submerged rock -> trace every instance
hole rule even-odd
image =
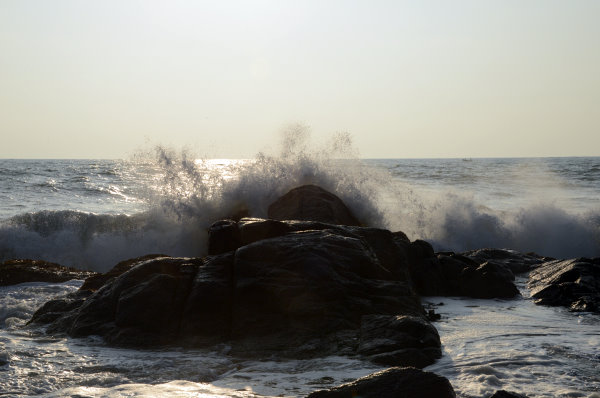
[[[0,286],[5,286],[29,282],[44,282],[57,283],[64,282],[75,279],[85,279],[98,273],[90,271],[85,271],[41,260],[17,259],[15,260],[8,260],[0,264]]]
[[[357,226],[361,224],[358,221],[342,201],[335,195],[315,185],[304,185],[291,190],[273,203],[268,208],[268,218],[279,220],[303,220],[318,221],[332,224],[343,225],[352,225]]]
[[[537,304],[543,305],[568,307],[571,311],[585,311],[600,312],[600,258],[580,258],[576,259],[551,261],[543,264],[530,273],[528,285],[531,290],[531,294]]]
[[[445,378],[432,373],[413,368],[404,368],[394,367],[360,378],[353,382],[326,390],[322,390],[314,392],[308,395],[307,398],[351,398],[355,397],[368,398],[452,398],[456,397],[455,393],[449,381]]]

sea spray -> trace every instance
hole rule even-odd
[[[0,192],[3,196],[0,225],[0,260],[11,258],[35,258],[86,269],[105,271],[121,260],[150,253],[160,253],[176,256],[203,256],[206,252],[206,228],[217,219],[245,216],[265,217],[268,205],[292,188],[304,184],[316,184],[338,195],[364,225],[404,231],[412,240],[420,238],[430,241],[437,250],[461,251],[485,247],[506,248],[562,258],[600,255],[600,158],[534,159],[489,159],[361,160],[349,134],[338,133],[316,145],[308,128],[296,124],[284,131],[277,149],[246,160],[199,159],[192,153],[159,146],[139,153],[127,161],[1,161]],[[42,184],[53,179],[52,187]]]
[[[133,179],[126,180],[128,174],[141,179],[144,185],[134,191],[145,204],[145,209],[130,215],[120,214],[101,214],[70,210],[41,210],[12,216],[0,223],[0,259],[17,258],[36,258],[85,269],[105,271],[121,260],[149,253],[162,253],[175,256],[201,256],[206,254],[206,231],[210,224],[218,219],[243,215],[264,217],[269,204],[295,186],[310,183],[319,185],[339,195],[353,210],[364,225],[385,226],[385,220],[378,208],[372,186],[376,182],[384,179],[372,177],[383,172],[367,166],[359,160],[348,135],[343,133],[337,134],[320,147],[311,144],[308,130],[301,126],[292,126],[283,133],[279,152],[275,154],[259,153],[254,159],[246,160],[215,161],[211,159],[198,159],[188,151],[179,151],[159,146],[150,151],[141,152],[119,170],[113,170],[124,180],[123,185],[136,183]],[[142,176],[131,171],[137,169],[146,170]]]

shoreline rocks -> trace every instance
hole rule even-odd
[[[552,306],[563,306],[568,308],[572,311],[579,312],[583,311],[600,312],[600,258],[580,258],[576,259],[551,261],[543,264],[530,273],[528,284],[536,304]]]
[[[322,390],[316,391],[308,395],[307,398],[350,398],[354,397],[369,398],[455,398],[456,395],[449,381],[445,378],[436,374],[409,367],[402,368],[394,367],[378,372],[374,373],[358,379],[350,383],[345,384],[326,390]]]
[[[222,224],[239,232],[225,235],[237,241],[235,250],[202,258],[174,258],[157,255],[121,263],[103,277],[104,284],[87,297],[79,296],[42,307],[33,317],[32,323],[51,322],[47,330],[51,333],[63,332],[72,336],[99,335],[111,344],[144,347],[166,344],[201,346],[223,342],[231,343],[233,354],[244,356],[260,356],[275,353],[280,356],[301,358],[335,354],[360,355],[383,364],[426,366],[441,355],[439,336],[427,320],[419,298],[412,287],[406,254],[395,242],[392,232],[373,228],[338,226],[316,222],[243,219]],[[378,326],[387,338],[376,340]],[[63,315],[57,313],[61,303],[66,307]]]
[[[0,264],[0,286],[6,286],[29,282],[42,282],[57,283],[64,282],[75,279],[85,279],[92,276],[97,275],[97,273],[64,266],[54,263],[41,260],[21,259],[6,260]]]
[[[515,278],[512,272],[502,264],[492,261],[487,261],[480,263],[464,255],[452,253],[439,253],[433,256],[433,250],[427,250],[426,242],[420,241],[417,246],[412,243],[411,248],[416,246],[418,253],[425,253],[426,257],[417,258],[414,254],[410,265],[410,273],[416,289],[421,296],[457,296],[488,299],[495,298],[503,298],[508,299],[520,295],[514,283]]]

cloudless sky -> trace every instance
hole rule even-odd
[[[341,131],[350,133],[361,157],[394,157],[600,156],[600,0],[405,1],[256,1],[0,0],[0,158],[121,158],[146,145],[161,144],[177,148],[188,147],[205,157],[249,157],[278,141],[278,133],[291,123],[305,124],[316,139]]]

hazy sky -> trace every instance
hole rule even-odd
[[[177,148],[188,147],[205,157],[249,157],[278,141],[278,133],[289,123],[305,123],[316,139],[341,131],[350,133],[362,157],[455,157],[600,155],[600,0],[403,1],[125,1],[0,0],[0,158],[121,158],[147,145],[161,144]]]

